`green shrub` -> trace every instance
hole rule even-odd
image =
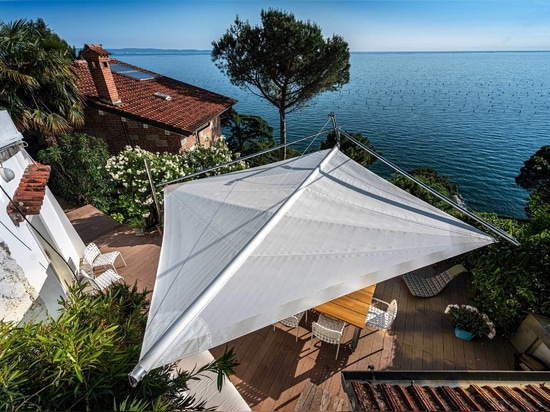
[[[495,323],[499,332],[508,337],[515,333],[519,325],[526,315],[531,312],[550,317],[550,305],[549,301],[550,291],[550,229],[547,225],[548,218],[543,217],[536,219],[537,214],[533,215],[529,221],[523,222],[517,220],[500,218],[493,214],[481,214],[483,218],[506,231],[519,240],[519,247],[501,240],[496,243],[466,254],[465,259],[473,274],[472,286],[476,301],[480,309],[487,313]]]
[[[208,169],[231,161],[231,154],[222,138],[221,139],[210,147],[206,147],[200,144],[190,151],[183,151],[179,154],[161,153],[152,153],[137,147],[127,146],[125,150],[119,154],[108,159],[105,167],[115,185],[114,197],[110,211],[111,215],[123,216],[123,220],[135,227],[142,227],[147,223],[151,225],[160,221],[155,205],[152,190],[144,160],[148,160],[151,179],[154,185],[170,181],[198,171]],[[198,177],[205,177],[242,169],[248,166],[243,162],[238,162],[233,165],[222,167]],[[157,186],[155,192],[161,210],[163,205],[163,192]]]
[[[111,202],[111,196],[113,189],[113,184],[105,170],[105,165],[110,155],[106,144],[104,140],[81,134],[72,135],[64,134],[56,139],[57,144],[49,147],[38,152],[38,158],[40,162],[51,166],[51,177],[48,185],[53,193],[76,206],[91,204],[104,212],[110,209]]]
[[[52,320],[48,323],[28,324],[20,327],[9,323],[0,323],[0,410],[196,410],[204,408],[204,403],[184,394],[189,379],[198,379],[204,370],[214,371],[220,376],[228,376],[235,364],[232,351],[228,351],[220,358],[193,372],[182,371],[171,377],[170,365],[151,371],[135,389],[130,386],[127,375],[138,361],[147,318],[148,306],[147,294],[125,284],[117,284],[104,293],[94,295],[86,294],[80,286],[71,288],[71,298],[62,302],[62,312],[57,321]]]
[[[115,192],[112,206],[110,212],[123,216],[125,222],[145,221],[152,214],[156,215],[156,211],[151,184],[148,177],[145,161],[148,161],[152,180],[154,184],[177,178],[186,172],[181,163],[179,155],[175,155],[167,153],[152,153],[137,147],[127,146],[125,150],[117,155],[110,158],[106,161],[105,168],[115,185]],[[155,190],[158,200],[162,205],[163,195],[161,190]],[[158,222],[159,218],[157,215],[152,221]]]

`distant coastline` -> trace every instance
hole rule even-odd
[[[172,49],[150,48],[106,48],[113,55],[195,55],[211,54],[211,50],[205,49]],[[495,53],[548,53],[550,50],[490,50],[468,51],[463,50],[453,51],[452,50],[446,51],[362,51],[358,50],[349,52],[353,54],[437,54],[450,54]]]
[[[207,54],[211,53],[211,50],[189,49],[168,49],[146,48],[120,48],[118,49],[106,49],[113,55],[126,55],[141,54],[160,55],[183,54]]]

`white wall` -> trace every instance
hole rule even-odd
[[[66,296],[66,288],[63,279],[70,278],[70,273],[60,273],[60,268],[67,266],[59,263],[67,260],[70,256],[77,265],[84,245],[66,216],[50,191],[46,189],[46,195],[39,216],[27,216],[29,223],[25,221],[16,226],[6,212],[6,207],[18,186],[23,172],[32,161],[30,156],[23,150],[4,162],[3,166],[14,170],[16,178],[9,182],[5,182],[0,178],[0,184],[3,190],[0,190],[0,239],[6,243],[9,249],[9,256],[22,271],[31,290],[37,291],[51,314],[54,318],[59,307],[57,302],[61,296]],[[10,286],[10,281],[0,282],[0,297],[10,296],[12,291],[7,290]],[[45,242],[49,243],[61,256],[57,256],[57,264],[52,264],[54,257],[50,259],[45,251],[51,248]],[[20,303],[21,308],[16,313],[26,310],[30,307],[28,300],[22,299]],[[45,239],[36,234],[35,230],[43,235]],[[68,271],[68,267],[63,270]],[[15,287],[12,282],[11,287]]]
[[[31,286],[39,292],[46,278],[46,270],[49,263],[41,250],[34,237],[29,230],[26,222],[20,223],[18,227],[12,222],[11,218],[7,215],[6,208],[10,200],[3,191],[0,191],[0,237],[8,244],[12,257],[23,270]],[[0,184],[7,194],[12,197],[19,184],[22,174],[29,163],[21,152],[3,162],[3,166],[9,168],[14,171],[15,177],[11,182],[5,182],[0,179]]]

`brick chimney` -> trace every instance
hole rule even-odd
[[[107,103],[117,105],[121,103],[110,67],[109,53],[103,49],[102,45],[85,44],[81,54],[87,63],[97,91],[100,99]]]

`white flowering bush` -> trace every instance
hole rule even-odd
[[[132,227],[139,228],[145,227],[145,222],[157,221],[161,218],[150,219],[151,214],[156,215],[154,200],[144,160],[148,159],[151,177],[154,184],[171,181],[200,170],[208,169],[231,161],[231,153],[222,137],[216,144],[208,148],[199,144],[189,151],[184,151],[179,154],[159,153],[152,153],[137,147],[128,146],[119,155],[109,158],[105,168],[117,186],[115,205],[111,214],[122,215],[124,221],[128,222]],[[200,178],[248,168],[246,163],[241,161],[198,176]],[[163,204],[163,191],[158,189],[156,193],[161,209]]]
[[[108,159],[106,169],[117,186],[117,198],[115,202],[115,209],[134,227],[143,227],[144,223],[155,210],[154,200],[144,160],[148,159],[152,180],[155,184],[165,181],[172,180],[185,174],[186,170],[182,166],[180,156],[167,153],[152,153],[137,147],[127,146],[124,151],[117,155]],[[163,200],[162,191],[157,191],[157,197],[161,205]]]
[[[199,144],[195,146],[189,151],[181,151],[182,166],[189,174],[194,172],[211,168],[214,166],[223,164],[232,161],[232,153],[227,146],[223,135],[221,138],[209,147]],[[248,165],[244,161],[240,161],[227,166],[221,167],[197,177],[200,178],[227,173],[239,170],[247,169]]]
[[[481,313],[477,308],[470,305],[465,305],[449,304],[443,313],[450,315],[454,326],[458,328],[471,333],[475,337],[481,338],[486,337],[490,339],[494,338],[496,334],[494,323],[490,321],[489,317],[485,313]]]

